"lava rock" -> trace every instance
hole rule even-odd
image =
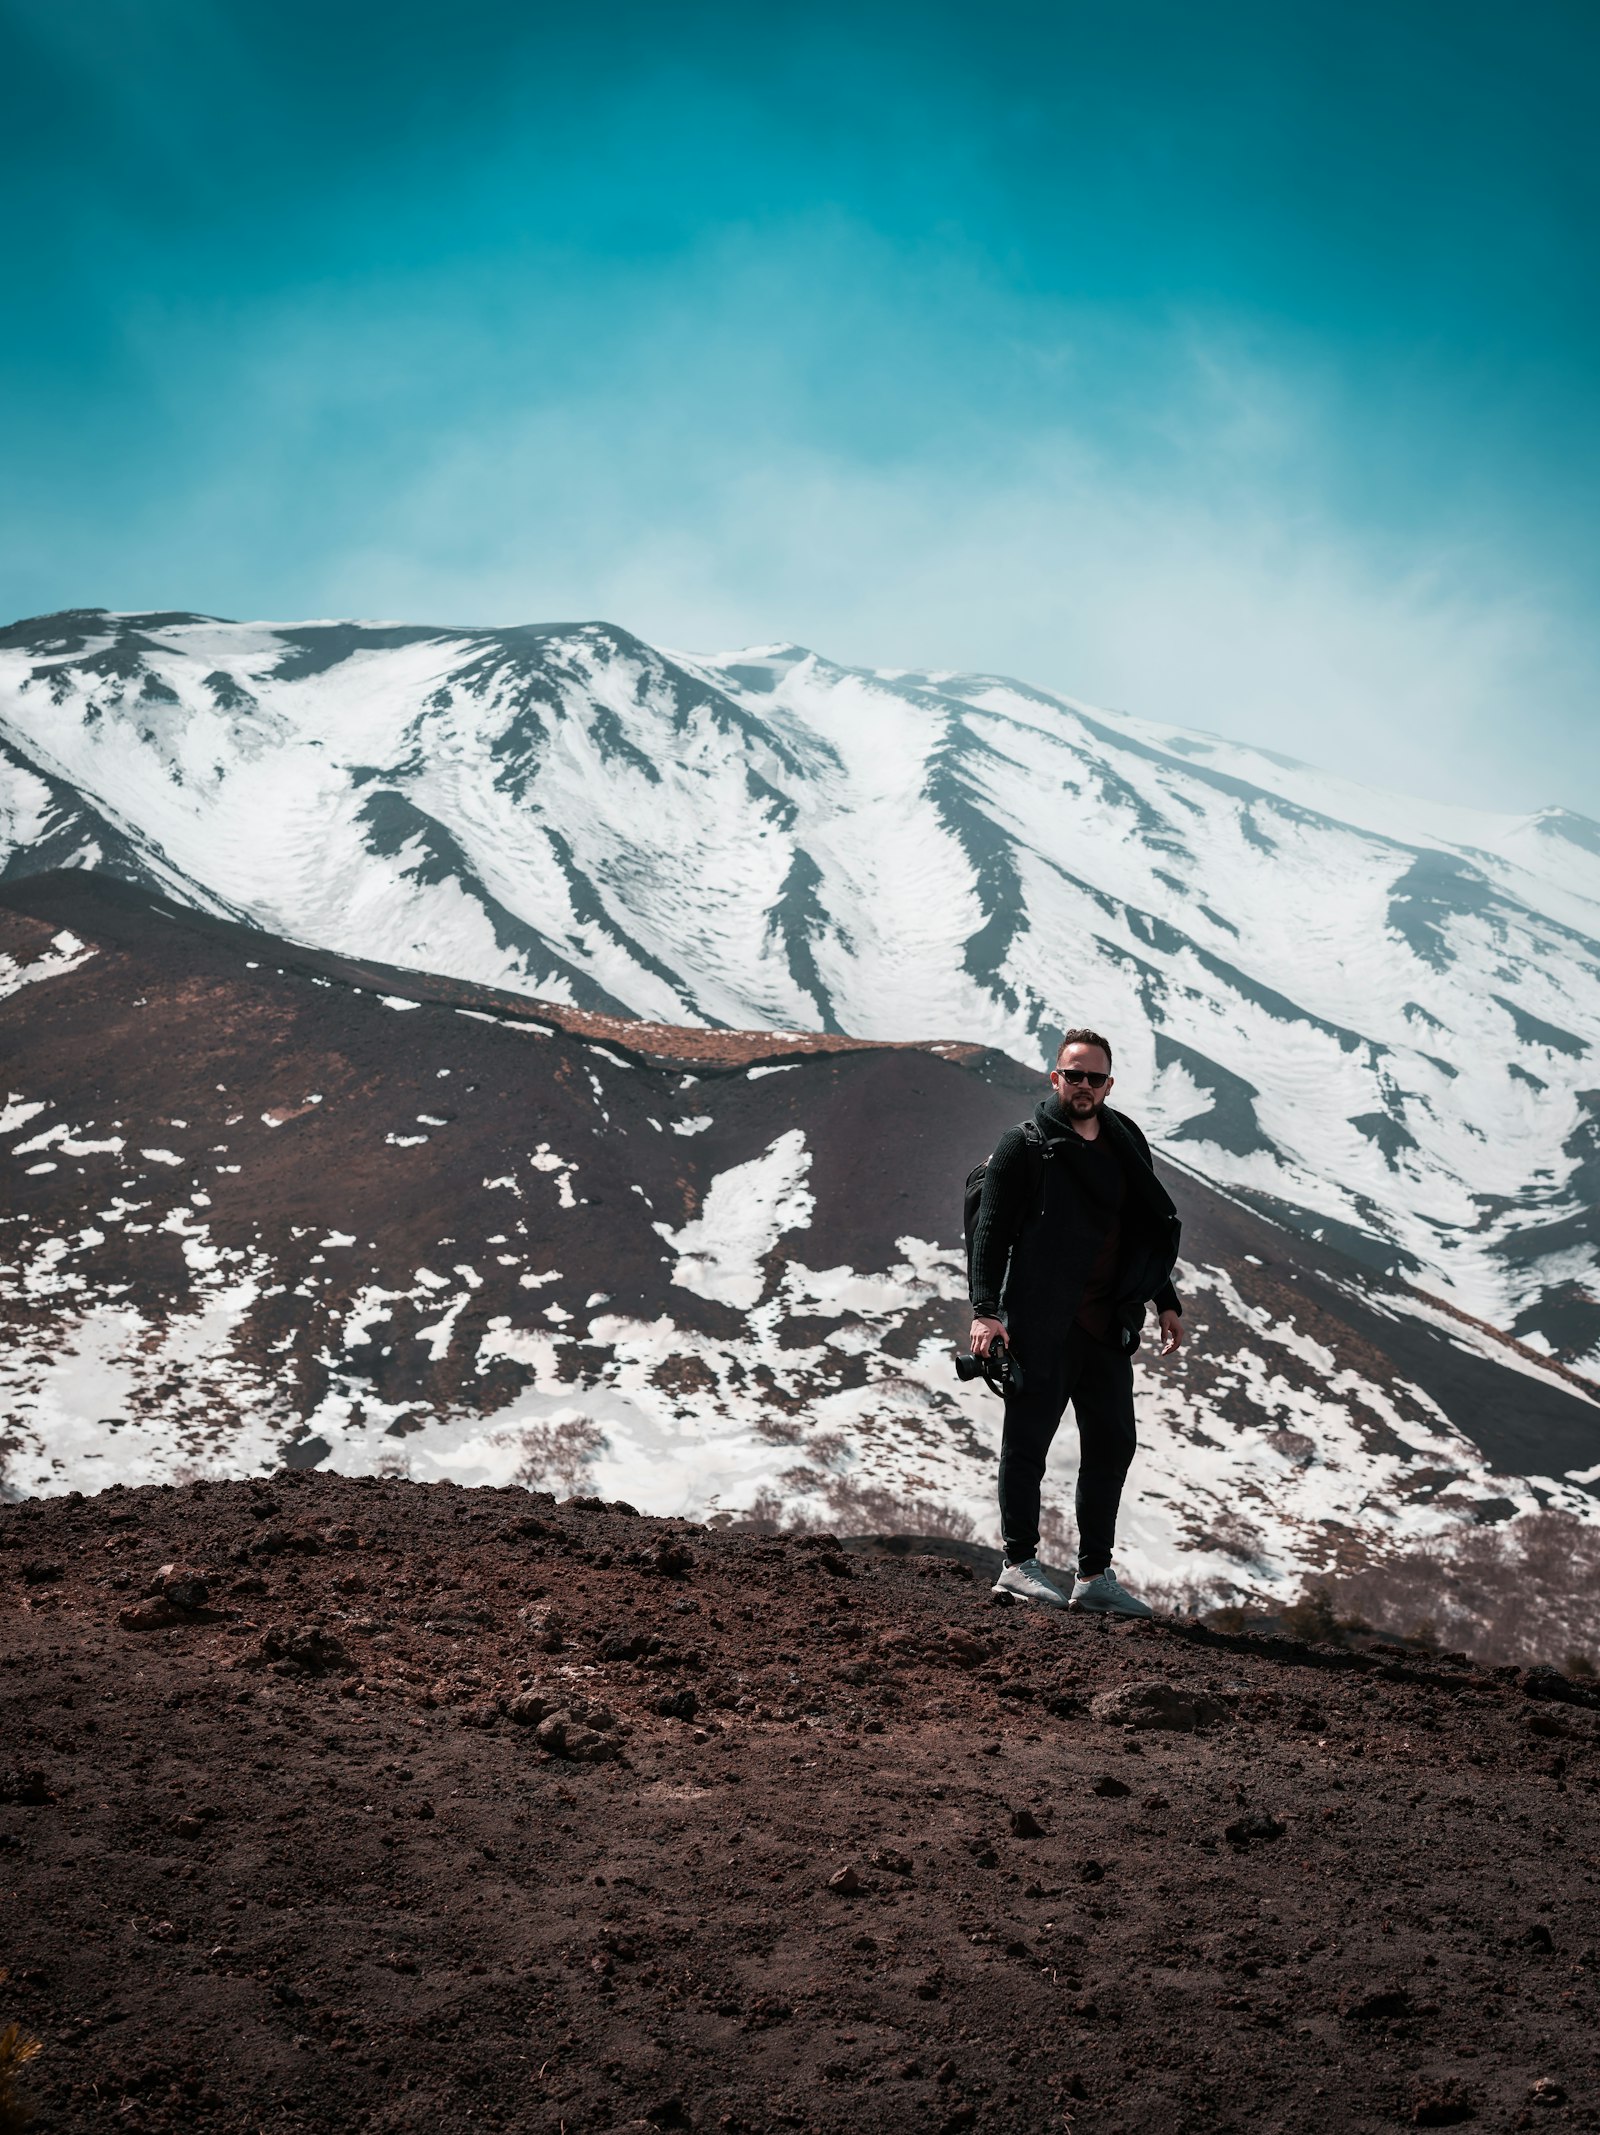
[[[957,1627],[948,1627],[945,1632],[943,1646],[944,1656],[963,1668],[972,1668],[982,1665],[989,1657],[988,1649],[977,1637]]]
[[[613,1631],[603,1637],[598,1650],[600,1660],[609,1664],[637,1660],[649,1652],[650,1636],[643,1631]]]
[[[1164,1682],[1150,1681],[1119,1687],[1092,1698],[1090,1710],[1102,1723],[1152,1729],[1187,1732],[1229,1718],[1226,1706],[1203,1693],[1179,1689]]]
[[[64,1564],[53,1560],[33,1558],[24,1560],[21,1569],[21,1576],[24,1583],[34,1585],[50,1583],[64,1578]]]
[[[834,1872],[827,1878],[827,1888],[835,1893],[847,1895],[859,1892],[862,1886],[860,1876],[854,1867],[847,1864]]]
[[[1029,1809],[1022,1808],[1011,1812],[1010,1827],[1012,1836],[1019,1839],[1031,1839],[1045,1836],[1044,1827]]]
[[[601,1762],[618,1754],[618,1743],[585,1724],[570,1710],[562,1710],[551,1714],[538,1725],[536,1740],[550,1755],[578,1762]]]
[[[353,1665],[342,1643],[322,1626],[312,1623],[281,1628],[273,1627],[263,1632],[251,1658],[255,1665],[270,1666],[276,1673],[319,1675],[347,1670]]]
[[[536,1647],[547,1652],[562,1651],[566,1643],[567,1623],[557,1612],[547,1606],[533,1605],[520,1612]]]
[[[1101,1775],[1093,1781],[1091,1790],[1095,1795],[1106,1798],[1120,1798],[1128,1796],[1131,1792],[1131,1786],[1111,1775]]]
[[[1410,2013],[1412,2003],[1409,1991],[1403,1988],[1395,1987],[1374,1992],[1345,2004],[1341,2011],[1342,2016],[1349,2021],[1366,2022],[1390,2020],[1403,2017]]]
[[[1274,1840],[1284,1835],[1286,1827],[1283,1821],[1263,1812],[1252,1812],[1236,1819],[1225,1827],[1224,1835],[1232,1845],[1243,1847],[1255,1842],[1264,1842]]]
[[[1413,2125],[1427,2127],[1457,2125],[1473,2118],[1475,2109],[1471,2094],[1458,2084],[1448,2079],[1441,2083],[1428,2086],[1419,2092],[1414,2100],[1410,2117]]]
[[[41,1806],[49,1803],[55,1798],[46,1783],[43,1772],[36,1768],[0,1768],[0,1802],[31,1806]]]
[[[210,1586],[199,1572],[176,1564],[168,1564],[158,1569],[153,1582],[155,1591],[176,1609],[192,1613],[205,1608],[210,1598]]]

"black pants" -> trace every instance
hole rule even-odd
[[[1123,1481],[1136,1448],[1131,1356],[1094,1341],[1075,1326],[1062,1341],[1049,1344],[1017,1343],[1016,1352],[1024,1372],[1024,1390],[1006,1397],[998,1483],[1006,1561],[1019,1562],[1036,1555],[1039,1541],[1040,1491],[1048,1453],[1069,1400],[1073,1406],[1080,1439],[1080,1461],[1075,1501],[1079,1546],[1078,1575],[1091,1578],[1110,1565]]]

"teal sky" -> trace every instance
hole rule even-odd
[[[558,11],[535,0],[0,0],[0,137],[6,229],[0,348],[0,606],[9,617],[74,605],[504,623],[606,616],[664,644],[710,649],[787,638],[850,662],[995,669],[1129,710],[1267,743],[1375,782],[1503,809],[1562,802],[1600,816],[1599,16],[1587,0],[1224,0],[642,7]]]

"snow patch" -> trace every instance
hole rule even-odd
[[[803,1131],[793,1128],[777,1138],[762,1155],[714,1176],[699,1216],[676,1232],[660,1221],[652,1226],[677,1255],[671,1281],[699,1295],[746,1310],[757,1303],[767,1283],[762,1263],[784,1232],[809,1225],[816,1201],[803,1182],[812,1166]]]

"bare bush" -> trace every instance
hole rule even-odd
[[[1077,1541],[1075,1520],[1065,1508],[1046,1499],[1041,1502],[1040,1519],[1040,1549],[1047,1562],[1060,1564],[1076,1562]]]
[[[749,1508],[743,1511],[733,1510],[716,1516],[709,1524],[724,1526],[736,1532],[762,1534],[778,1534],[784,1529],[785,1503],[775,1491],[764,1489],[757,1493]]]
[[[514,1445],[522,1455],[512,1479],[516,1485],[532,1490],[548,1489],[563,1495],[578,1494],[591,1466],[608,1447],[603,1433],[586,1416],[525,1426],[515,1431],[496,1434],[492,1442],[498,1446]]]
[[[975,1538],[976,1525],[969,1514],[936,1498],[897,1492],[883,1486],[861,1483],[814,1468],[802,1467],[788,1471],[780,1480],[793,1491],[822,1498],[828,1509],[828,1527],[843,1533],[903,1533],[938,1536],[967,1542]],[[785,1524],[793,1531],[802,1531],[806,1523],[803,1514],[791,1513]]]
[[[1195,1580],[1158,1580],[1141,1579],[1136,1590],[1159,1614],[1177,1616],[1199,1616],[1209,1608],[1212,1590],[1207,1583]]]
[[[1563,1666],[1572,1674],[1594,1668],[1600,1645],[1594,1623],[1595,1597],[1600,1588],[1600,1528],[1561,1511],[1542,1511],[1498,1525],[1464,1528],[1354,1573],[1321,1581],[1332,1607],[1348,1621],[1353,1614],[1380,1628],[1466,1653],[1483,1662]]]

